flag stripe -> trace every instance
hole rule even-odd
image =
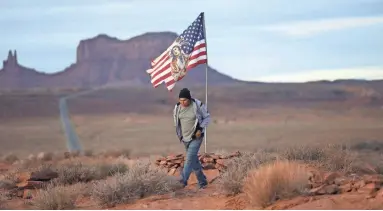
[[[152,69],[154,69],[154,71],[152,73],[152,78],[154,78],[155,77],[166,69],[170,67],[170,59],[168,59],[164,61],[164,63],[159,65]]]
[[[199,65],[199,64],[203,64],[207,63],[207,59],[205,58],[201,58],[201,59],[197,61],[198,60],[193,60],[195,61],[196,61],[196,62],[188,66],[188,69],[191,69]]]
[[[162,54],[152,61],[151,65],[154,66],[159,61],[164,58],[165,55],[168,55],[169,50],[175,45],[175,42],[173,42]]]

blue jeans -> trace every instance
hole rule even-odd
[[[196,175],[198,182],[199,187],[202,187],[207,185],[207,181],[206,177],[203,172],[201,164],[198,158],[198,152],[200,148],[202,141],[202,139],[194,139],[189,142],[183,142],[185,146],[186,154],[186,159],[181,176],[182,177],[181,182],[186,186],[191,173],[193,170]]]

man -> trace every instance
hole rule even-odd
[[[180,141],[185,145],[186,155],[186,159],[183,170],[181,173],[181,182],[185,187],[187,184],[187,182],[192,171],[195,173],[198,180],[198,187],[202,188],[206,187],[207,183],[207,179],[202,170],[201,164],[198,158],[198,152],[200,148],[204,135],[205,128],[206,128],[210,121],[210,115],[205,104],[203,104],[200,100],[192,98],[190,92],[186,87],[180,91],[179,96],[179,102],[175,106],[173,113],[174,121],[174,125],[176,128],[176,133]]]

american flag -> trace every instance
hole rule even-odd
[[[202,12],[194,21],[168,48],[165,52],[151,62],[151,68],[146,71],[151,77],[151,83],[155,88],[164,82],[169,92],[173,89],[177,81],[179,81],[185,76],[187,71],[201,64],[207,63],[207,55],[204,25],[204,13]]]

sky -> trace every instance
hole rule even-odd
[[[242,80],[272,82],[300,82],[316,80],[355,79],[383,79],[383,0],[187,0],[70,0],[62,1],[40,0],[29,1],[21,0],[0,0],[0,7],[0,59],[5,60],[9,49],[17,49],[19,64],[49,73],[60,71],[75,62],[77,46],[80,40],[104,34],[121,39],[127,39],[148,32],[172,31],[181,34],[201,12],[205,12],[208,59],[209,65],[223,73]]]

